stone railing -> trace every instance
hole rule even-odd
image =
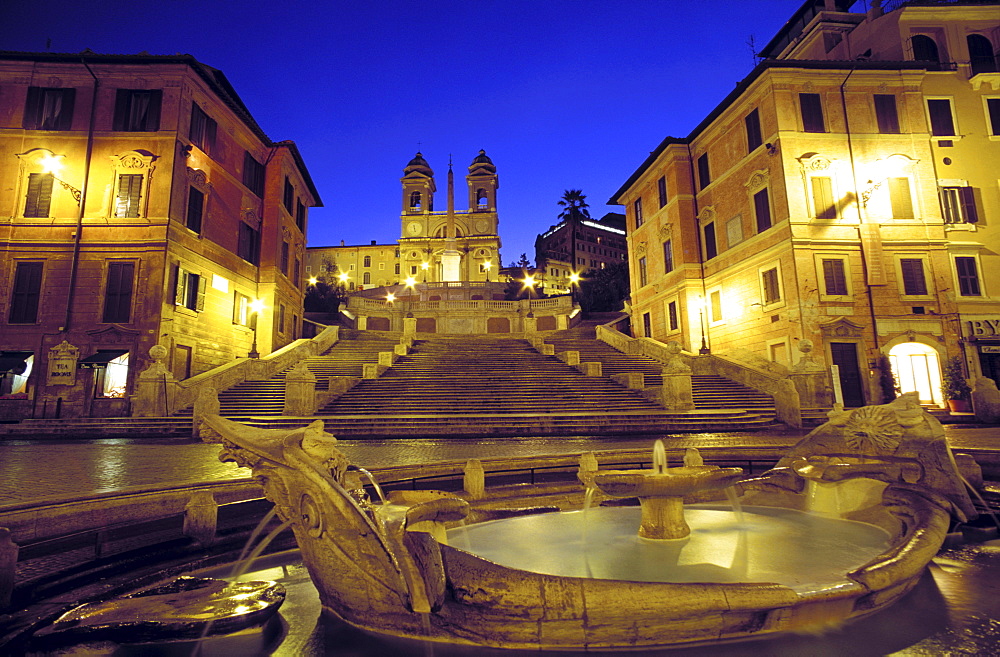
[[[154,362],[139,375],[132,403],[132,416],[137,417],[168,416],[193,405],[203,390],[221,391],[232,387],[244,381],[263,381],[307,358],[325,352],[339,340],[339,326],[329,326],[313,339],[299,339],[260,359],[242,358],[178,382],[161,362],[167,351],[155,345],[149,352]]]
[[[538,299],[510,301],[502,300],[452,300],[414,301],[398,300],[391,302],[381,299],[375,299],[358,296],[351,296],[348,302],[348,310],[356,314],[374,312],[409,312],[455,310],[473,311],[484,310],[497,310],[515,312],[519,310],[528,311],[552,311],[565,310],[568,314],[572,309],[573,305],[571,297],[564,296],[548,299]]]

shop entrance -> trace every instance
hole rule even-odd
[[[892,371],[900,388],[900,393],[918,392],[920,404],[932,404],[941,407],[945,406],[941,389],[941,371],[938,353],[935,349],[927,345],[915,342],[906,342],[897,345],[890,350],[889,355]]]

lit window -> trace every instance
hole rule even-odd
[[[126,394],[126,389],[129,365],[129,356],[127,352],[109,361],[104,367],[95,368],[97,381],[95,387],[96,397],[113,398],[124,398]]]
[[[233,323],[242,326],[250,326],[250,297],[238,292],[234,292],[234,300]]]

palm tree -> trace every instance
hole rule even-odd
[[[559,215],[559,219],[591,219],[586,201],[586,197],[581,190],[570,190],[565,190],[563,196],[558,202],[559,205],[564,206],[564,210]]]

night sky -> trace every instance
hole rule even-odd
[[[417,150],[421,150],[438,177],[437,209],[444,209],[448,155],[453,154],[457,179],[456,209],[467,207],[462,176],[481,147],[496,163],[500,180],[498,203],[504,265],[526,252],[533,261],[534,236],[556,222],[564,189],[583,189],[595,218],[622,208],[604,204],[666,135],[686,136],[754,65],[749,40],[761,49],[800,5],[802,0],[643,1],[601,2],[586,0],[311,2],[292,0],[264,4],[223,0],[92,1],[6,0],[0,3],[0,49],[24,51],[187,54],[223,71],[271,139],[296,141],[326,206],[310,211],[309,245],[385,243],[398,239],[402,169]]]

